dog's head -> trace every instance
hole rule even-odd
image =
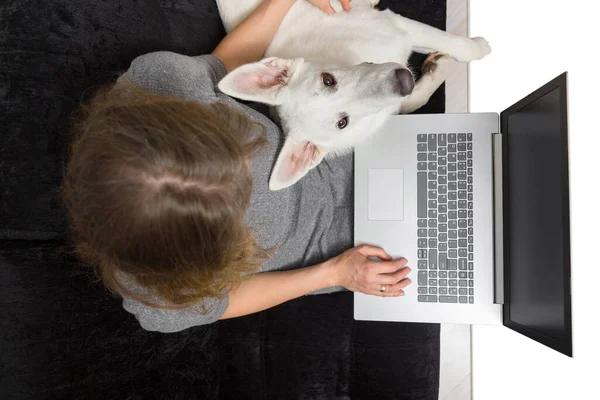
[[[393,63],[379,64],[365,63],[350,67],[327,67],[299,59],[268,58],[256,63],[245,65],[229,73],[219,84],[220,90],[228,95],[245,100],[260,102],[276,106],[282,125],[287,137],[270,178],[270,189],[277,190],[290,186],[319,164],[328,152],[335,152],[350,148],[364,138],[375,132],[387,116],[399,112],[402,99],[411,93],[414,87],[414,79],[412,73],[402,65]]]

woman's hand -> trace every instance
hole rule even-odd
[[[324,12],[328,14],[333,14],[337,11],[333,8],[330,3],[330,0],[308,0],[310,3],[319,8]],[[340,0],[342,6],[345,12],[346,11],[350,11],[351,7],[350,4],[351,0]]]
[[[340,255],[331,259],[326,263],[332,272],[334,286],[342,286],[351,291],[386,297],[395,297],[404,295],[403,289],[412,281],[405,276],[412,270],[406,266],[407,260],[403,258],[392,261],[391,256],[379,247],[362,245],[348,250]],[[377,257],[383,261],[371,261],[368,257]],[[385,291],[381,291],[382,285],[386,286]]]

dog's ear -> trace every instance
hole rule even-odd
[[[279,155],[270,177],[269,188],[274,191],[288,187],[294,184],[320,163],[328,151],[308,141],[297,141],[289,137],[286,140],[282,150]]]
[[[284,59],[272,57],[264,59],[258,62],[244,65],[231,72],[222,79],[218,85],[219,89],[224,93],[230,96],[244,100],[253,101],[274,105],[281,104],[277,99],[281,89],[287,85],[296,65],[301,62],[301,59]]]

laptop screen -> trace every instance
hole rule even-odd
[[[567,141],[566,74],[565,73],[502,113],[502,131],[504,138],[504,160],[505,280],[506,287],[504,321],[505,325],[561,352],[571,356],[570,265],[568,160]]]

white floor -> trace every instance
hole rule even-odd
[[[471,375],[471,325],[442,324],[441,331],[441,350],[439,400],[470,400],[472,396]],[[463,63],[453,63],[446,84],[446,113],[463,113],[468,111],[468,66]],[[447,31],[456,34],[467,35],[467,6],[468,0],[447,0]]]

